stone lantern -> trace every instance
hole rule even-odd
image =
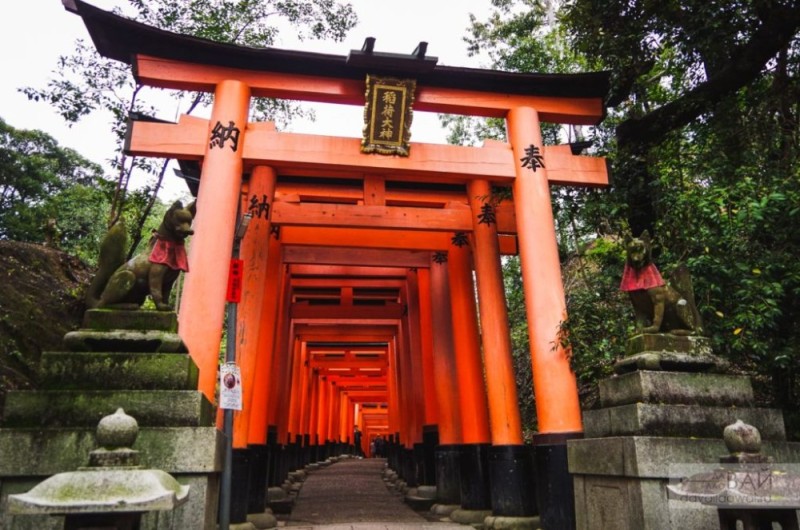
[[[735,530],[740,527],[746,530],[759,530],[763,528],[773,528],[773,523],[778,523],[783,530],[799,530],[797,512],[800,505],[800,475],[782,469],[774,463],[772,458],[761,454],[761,436],[757,428],[738,420],[724,429],[723,438],[730,454],[720,458],[720,467],[708,472],[699,473],[683,479],[679,484],[667,486],[671,498],[717,506],[721,530]]]
[[[76,471],[56,474],[37,485],[27,493],[8,496],[8,511],[13,514],[44,514],[65,516],[64,530],[78,530],[92,528],[101,528],[111,530],[139,530],[142,515],[147,512],[161,510],[172,510],[188,500],[189,486],[180,485],[170,474],[160,470],[144,469],[139,464],[139,452],[131,449],[138,434],[138,423],[119,408],[114,414],[102,418],[97,427],[96,440],[99,447],[90,453],[89,466],[80,468]]]

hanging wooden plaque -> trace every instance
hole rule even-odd
[[[410,130],[413,114],[413,104],[416,84],[416,80],[376,77],[368,75],[366,81],[366,100],[364,116],[365,120],[364,131],[361,147],[361,153],[376,153],[386,155],[408,156],[410,147]]]

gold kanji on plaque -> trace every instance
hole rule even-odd
[[[410,128],[413,115],[413,104],[416,84],[415,80],[376,77],[368,75],[366,81],[366,101],[364,114],[365,122],[361,147],[361,153],[377,153],[385,155],[408,156],[410,147]]]

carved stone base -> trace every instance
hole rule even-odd
[[[710,339],[704,337],[696,336],[679,336],[667,334],[641,334],[630,338],[626,348],[627,356],[619,361],[614,366],[615,373],[622,374],[638,370],[684,372],[725,372],[728,366],[726,361],[712,354]]]
[[[175,312],[139,310],[126,310],[95,309],[85,312],[83,323],[83,328],[66,334],[63,341],[66,349],[75,352],[133,352],[166,353],[188,353],[187,349],[177,332],[177,316]]]
[[[643,333],[632,336],[628,341],[626,347],[626,355],[633,355],[647,352],[658,353],[682,353],[695,356],[710,355],[712,354],[711,342],[709,338],[700,336],[682,336],[665,333]]]
[[[744,376],[710,373],[723,367],[724,363],[711,354],[709,340],[701,337],[681,337],[662,334],[645,334],[629,340],[630,356],[617,363],[615,375],[599,383],[601,408],[584,412],[585,438],[567,441],[569,469],[573,479],[575,499],[576,530],[660,530],[668,528],[687,530],[702,530],[720,527],[716,509],[701,503],[671,500],[666,493],[669,482],[695,474],[701,465],[717,464],[720,456],[726,452],[722,437],[725,427],[739,418],[760,428],[764,442],[764,453],[774,457],[776,462],[792,463],[800,461],[800,444],[787,442],[780,410],[755,408],[751,382]]]

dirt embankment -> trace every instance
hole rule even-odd
[[[36,369],[42,352],[61,349],[61,341],[65,333],[78,328],[85,308],[83,300],[85,290],[95,270],[76,258],[57,250],[41,245],[0,240],[0,411],[7,390],[36,387]]]

